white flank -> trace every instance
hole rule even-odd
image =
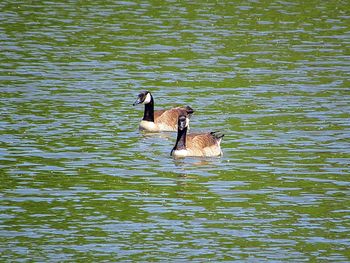
[[[184,149],[180,150],[175,150],[173,153],[174,156],[177,157],[186,157],[188,153],[188,151]]]
[[[156,126],[154,122],[142,120],[140,123],[139,127],[141,130],[154,131],[158,131],[158,127]]]

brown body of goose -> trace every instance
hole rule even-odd
[[[183,114],[190,116],[194,111],[190,106],[182,107],[178,107],[166,110],[160,110],[154,111],[154,100],[152,94],[148,91],[144,91],[139,94],[137,99],[133,105],[141,104],[145,105],[143,118],[141,121],[139,126],[140,130],[144,130],[152,132],[169,131],[177,131],[178,117]]]
[[[179,157],[195,156],[202,157],[215,157],[223,155],[220,144],[222,139],[224,135],[218,132],[198,133],[187,134],[187,129],[189,124],[189,120],[188,116],[184,115],[180,115],[178,118],[178,130],[177,139],[174,147],[171,152],[171,156],[178,158]]]

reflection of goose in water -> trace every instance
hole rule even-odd
[[[187,131],[189,123],[189,118],[185,115],[180,115],[178,119],[178,130],[177,139],[174,147],[171,152],[171,155],[175,157],[197,156],[202,157],[214,157],[223,155],[220,145],[222,138],[224,135],[220,133],[216,132],[200,133],[187,134]]]
[[[172,133],[141,133],[142,137],[142,139],[151,139],[155,138],[155,139],[159,138],[167,140],[170,140],[174,137],[170,134]]]
[[[140,123],[139,128],[143,130],[154,132],[165,131],[177,131],[178,116],[182,114],[191,115],[194,111],[190,106],[183,107],[179,107],[173,108],[166,110],[160,110],[154,111],[154,100],[152,94],[148,91],[144,91],[139,94],[137,99],[133,105],[141,104],[145,105],[143,118]]]
[[[184,168],[188,167],[192,167],[196,166],[201,167],[210,166],[208,167],[213,167],[213,163],[211,160],[201,159],[194,159],[189,162],[183,161],[186,159],[181,158],[177,158],[175,159],[174,160],[174,165],[178,167],[184,167]],[[184,177],[187,177],[188,174],[183,174]]]

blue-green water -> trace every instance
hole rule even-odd
[[[102,1],[86,2],[18,2],[2,1],[0,5],[0,179],[0,257],[2,262],[128,261],[205,262],[209,261],[266,262],[348,262],[350,258],[350,166],[350,11],[348,1],[310,1],[306,2],[254,1],[229,3],[123,2]],[[169,157],[176,133],[147,134],[137,131],[143,108],[131,106],[140,90],[152,90],[156,108],[165,108],[177,105],[191,105],[196,111],[191,120],[191,131],[222,130],[225,134],[222,146],[224,157],[175,160]]]

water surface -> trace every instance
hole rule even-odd
[[[4,0],[0,5],[0,114],[0,188],[0,254],[2,261],[100,261],[180,261],[203,262],[207,261],[290,262],[348,262],[350,258],[349,168],[350,158],[350,103],[349,10],[347,1],[311,1],[306,3],[277,1],[254,1],[230,3],[179,3],[125,2],[97,1],[86,3],[75,2],[15,3]],[[131,106],[140,90],[152,90],[156,109],[178,105],[191,105],[196,111],[191,120],[191,131],[221,130],[225,133],[222,158],[193,158],[174,160],[169,155],[177,136],[173,133],[145,134],[137,130],[143,108]]]

